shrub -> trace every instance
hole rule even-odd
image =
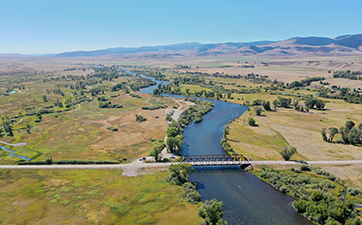
[[[310,169],[308,165],[303,164],[300,166],[300,170],[303,171],[310,171]]]
[[[136,117],[136,121],[138,122],[142,122],[148,120],[146,118],[141,115],[136,114],[135,117]]]
[[[111,131],[118,131],[118,128],[116,127],[111,126],[107,126],[106,130],[107,129]]]
[[[130,96],[132,97],[139,98],[143,98],[141,96],[137,95],[138,94],[131,93]]]
[[[251,126],[255,126],[256,124],[255,120],[251,117],[249,117],[248,120],[248,124]]]
[[[359,195],[361,192],[362,191],[358,188],[348,187],[347,192],[352,195],[355,196],[355,195]]]
[[[196,187],[197,186],[189,182],[187,182],[182,185],[184,186],[182,186],[185,192],[183,195],[187,202],[192,203],[196,203],[201,201],[201,195],[197,192]]]

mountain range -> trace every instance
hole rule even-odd
[[[267,41],[245,42],[232,42],[209,44],[203,44],[195,42],[157,46],[127,47],[110,48],[92,51],[80,51],[66,52],[54,55],[54,57],[97,57],[101,56],[108,57],[139,58],[170,58],[187,56],[188,57],[196,57],[226,55],[249,56],[284,56],[303,55],[328,56],[362,55],[362,34],[357,34],[353,35],[345,35],[334,38],[322,37],[296,37],[281,41]]]

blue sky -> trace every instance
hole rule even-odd
[[[21,53],[25,54],[42,53],[56,53],[68,51],[102,49],[112,47],[148,46],[189,42],[213,43],[230,42],[241,42],[265,40],[282,40],[297,36],[316,36],[335,37],[341,35],[362,33],[360,10],[362,6],[362,0],[350,0],[346,1],[334,0],[274,0],[230,0],[218,1],[188,0],[178,1],[166,0],[96,1],[88,0],[0,0],[0,53]]]

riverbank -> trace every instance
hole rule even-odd
[[[312,221],[318,224],[332,223],[330,222],[345,224],[357,224],[361,222],[356,216],[359,216],[359,211],[350,204],[355,203],[361,203],[362,197],[357,194],[348,194],[345,197],[345,193],[350,193],[343,184],[332,175],[326,171],[324,171],[317,167],[308,167],[304,165],[299,168],[293,168],[290,170],[280,170],[264,167],[260,167],[258,170],[250,171],[254,174],[280,192],[285,193],[294,198],[293,207]],[[343,197],[343,202],[339,199]],[[322,210],[328,207],[328,210]],[[341,213],[336,214],[337,211]]]
[[[196,104],[194,103],[189,101],[181,100],[173,100],[180,105],[179,106],[177,109],[169,109],[165,110],[165,117],[168,114],[170,114],[173,120],[177,121],[181,116],[184,111],[190,107],[191,106]]]

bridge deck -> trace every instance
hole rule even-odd
[[[240,165],[238,166],[245,165],[250,165],[251,163],[247,161],[201,161],[197,162],[187,162],[189,163],[193,166],[205,166],[222,165]]]
[[[251,163],[242,155],[236,154],[232,156],[227,154],[221,154],[219,155],[185,155],[182,157],[183,161],[189,163],[193,166],[201,166],[222,165],[239,165],[241,166],[246,165],[250,165]]]

